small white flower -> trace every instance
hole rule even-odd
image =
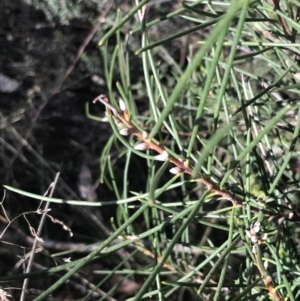
[[[149,135],[148,134],[145,130],[142,134],[143,136],[143,138],[147,139]]]
[[[169,153],[168,155],[167,151],[164,150],[162,153],[154,157],[156,160],[161,161],[167,161],[169,157]]]
[[[267,239],[267,233],[264,233],[260,235],[259,233],[261,230],[261,225],[258,221],[251,225],[251,226],[250,230],[245,230],[246,235],[251,239],[251,241],[253,244],[258,243],[260,244],[261,243],[265,240]]]
[[[178,167],[177,166],[172,168],[168,171],[173,174],[177,174],[183,171]]]
[[[252,243],[256,243],[258,240],[256,233],[253,233],[252,230],[254,229],[249,230],[251,231],[245,230],[247,236],[251,239]]]
[[[257,223],[256,221],[251,230],[252,231],[255,233],[258,233],[260,230],[260,222],[257,221]]]
[[[130,133],[130,129],[128,128],[121,128],[123,129],[119,130],[119,133],[123,136],[128,136]]]
[[[143,151],[148,149],[148,144],[146,143],[141,143],[136,145],[135,144],[134,149]]]
[[[63,261],[67,263],[71,262],[71,257],[67,258],[63,258]]]
[[[258,237],[254,235],[250,237],[252,238],[251,239],[252,243],[256,243],[258,241]]]
[[[249,232],[251,231],[245,230],[245,232],[249,239],[250,238],[251,240],[252,234]]]
[[[259,238],[263,241],[267,240],[267,238],[268,234],[266,233],[265,233]]]
[[[121,111],[123,112],[127,111],[127,109],[125,103],[122,99],[119,99],[119,106]]]
[[[263,266],[264,264],[264,267],[267,271],[268,267],[268,262],[269,261],[265,260]]]

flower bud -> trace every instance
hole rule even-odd
[[[119,99],[119,106],[121,111],[123,112],[127,111],[127,109],[125,103],[122,99]]]
[[[177,174],[181,173],[183,171],[178,167],[177,166],[172,168],[168,171],[171,173],[176,175]]]
[[[128,136],[130,133],[131,135],[130,130],[129,128],[123,128],[119,130],[119,133],[123,136]]]
[[[168,155],[167,151],[164,150],[162,153],[154,157],[156,160],[161,161],[167,161],[169,157],[169,153]]]
[[[143,151],[148,149],[148,144],[146,143],[141,143],[136,145],[135,144],[134,149]]]

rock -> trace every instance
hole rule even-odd
[[[18,88],[21,84],[21,83],[14,79],[10,78],[7,76],[1,73],[0,74],[0,92],[7,93],[11,93],[18,89]]]

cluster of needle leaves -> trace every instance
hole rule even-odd
[[[69,270],[55,283],[34,300],[40,300],[54,291],[89,262],[115,254],[119,256],[114,270],[94,270],[95,274],[105,275],[101,282],[95,284],[96,288],[102,285],[113,275],[118,273],[137,285],[128,300],[222,300],[298,300],[300,296],[298,285],[300,280],[299,243],[299,151],[298,141],[300,126],[299,87],[300,74],[298,32],[300,28],[297,22],[300,9],[298,1],[257,1],[243,0],[221,1],[185,1],[162,17],[149,21],[148,16],[152,3],[148,0],[135,3],[126,15],[116,14],[115,24],[99,42],[107,90],[101,95],[86,104],[87,116],[101,122],[110,122],[111,135],[103,149],[100,159],[100,182],[114,192],[115,200],[90,203],[85,201],[84,206],[117,206],[111,224],[111,234],[86,256],[68,266]],[[169,23],[177,18],[184,19],[189,26],[180,31],[158,38],[155,32],[160,25]],[[177,38],[181,41],[186,59],[180,63],[177,55],[172,55],[170,46]],[[105,107],[103,116],[91,115],[92,106]],[[118,288],[113,287],[103,293],[101,301],[110,298]],[[135,74],[131,64],[138,59],[143,74]],[[122,30],[132,20],[130,32]],[[71,205],[84,205],[72,200]],[[93,290],[83,299],[88,300]],[[133,51],[136,58],[132,60]]]

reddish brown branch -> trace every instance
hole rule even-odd
[[[142,142],[140,148],[134,147],[140,150],[152,149],[160,155],[156,156],[157,160],[168,161],[175,165],[176,169],[174,173],[180,173],[180,172],[188,174],[192,176],[193,172],[193,168],[189,164],[187,160],[177,158],[168,153],[164,146],[161,145],[154,140],[150,139],[147,132],[142,132],[132,123],[128,112],[123,101],[121,101],[121,110],[118,110],[110,104],[108,98],[103,94],[96,97],[93,101],[93,103],[100,102],[105,105],[107,114],[112,115],[118,120],[117,123],[121,123],[124,128],[120,130],[120,134],[133,134]],[[235,205],[239,207],[245,208],[245,206],[242,202],[227,191],[223,190],[220,186],[215,183],[208,177],[200,173],[199,176],[195,181],[203,184],[215,194],[220,196],[226,200],[231,201]],[[259,209],[264,211],[264,215],[270,218],[270,220],[276,218],[276,219],[283,218],[289,221],[300,221],[300,215],[290,210],[281,214],[275,214],[264,209]],[[259,210],[255,209],[251,209],[251,212],[257,214]]]
[[[265,275],[265,273],[262,267],[260,267],[259,262],[258,256],[257,254],[255,255],[256,259],[256,264],[255,264],[257,267],[264,283],[269,292],[269,295],[276,301],[282,301],[284,300],[277,292],[273,285],[272,281],[272,277],[269,275]]]
[[[289,28],[287,22],[286,24],[286,20],[279,15],[277,13],[278,20],[281,25],[286,36],[290,41],[292,38],[292,34]],[[273,5],[276,10],[281,11],[280,5],[279,4],[279,0],[273,0]]]
[[[178,169],[178,173],[183,172],[187,174],[192,175],[193,171],[186,160],[177,159],[177,158],[169,154],[165,148],[161,145],[148,137],[148,134],[145,132],[141,132],[131,121],[127,110],[122,103],[123,109],[120,111],[116,109],[109,103],[108,98],[104,95],[100,95],[92,101],[94,103],[98,101],[104,104],[109,115],[113,114],[128,129],[128,133],[135,135],[135,136],[146,145],[145,149],[152,149],[162,156],[159,160],[168,161],[174,164]],[[195,180],[200,182],[217,195],[219,195],[236,205],[240,202],[232,195],[228,192],[224,190],[210,179],[202,175]],[[241,206],[241,204],[238,205]]]

